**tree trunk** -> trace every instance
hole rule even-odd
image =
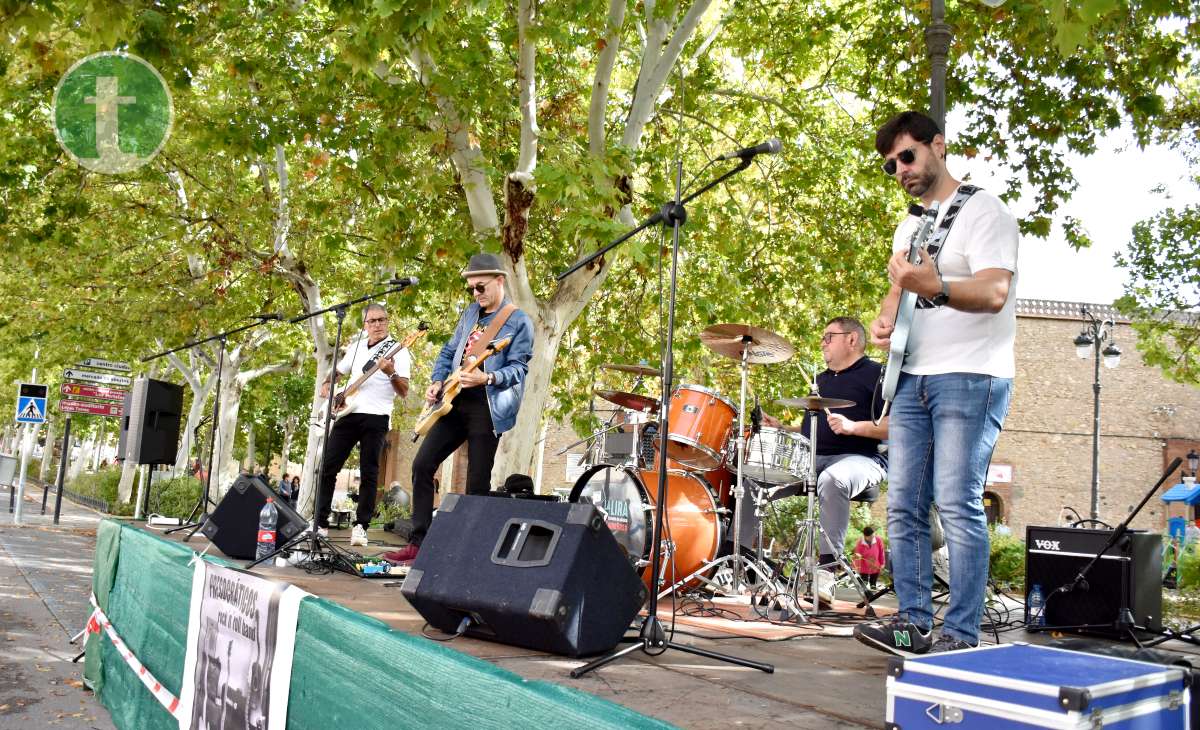
[[[46,422],[45,444],[39,469],[38,480],[45,483],[50,472],[49,468],[54,459],[54,449],[55,427],[57,424],[57,419],[53,418],[48,418]]]
[[[556,330],[542,318],[538,312],[530,312],[534,330],[534,346],[526,378],[524,395],[514,428],[502,436],[492,474],[492,485],[500,485],[509,474],[520,473],[532,476],[537,472],[537,456],[540,450],[535,446],[542,429],[543,416],[550,393],[550,382],[563,333]]]
[[[289,473],[290,464],[289,457],[292,441],[296,428],[296,420],[293,415],[289,415],[285,420],[283,426],[283,437],[281,457],[281,475]]]
[[[132,460],[126,459],[123,463],[120,481],[118,487],[118,502],[122,504],[126,504],[130,502],[132,498],[135,477],[139,466]],[[82,457],[77,463],[82,463]]]

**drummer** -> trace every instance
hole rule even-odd
[[[820,348],[828,369],[817,375],[816,382],[820,397],[852,400],[855,405],[826,412],[817,416],[817,452],[815,460],[821,528],[829,540],[820,547],[820,564],[825,565],[843,553],[852,498],[882,482],[886,478],[887,468],[886,454],[880,451],[880,445],[887,437],[887,418],[875,425],[872,416],[883,406],[879,391],[881,365],[865,356],[866,334],[862,323],[856,318],[844,316],[831,319],[824,328]],[[782,426],[777,418],[764,414],[763,424],[808,435],[808,419],[800,426]],[[795,495],[801,490],[799,485],[772,494],[772,499]]]

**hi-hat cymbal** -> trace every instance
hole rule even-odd
[[[785,398],[777,399],[775,403],[788,407],[814,411],[826,409],[842,408],[854,406],[855,402],[850,400],[815,396],[810,395],[797,398]]]
[[[643,376],[661,377],[661,373],[658,368],[642,365],[635,365],[610,363],[600,364],[600,368],[630,373]]]
[[[594,393],[599,397],[627,409],[643,412],[652,412],[659,410],[659,399],[627,392],[611,390],[595,390]]]
[[[747,362],[753,364],[778,363],[788,360],[794,353],[794,348],[786,339],[768,330],[747,325],[737,324],[721,324],[711,326],[702,331],[700,335],[701,342],[712,351],[723,356],[740,361],[745,349]]]

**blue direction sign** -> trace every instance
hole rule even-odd
[[[19,423],[30,423],[39,424],[45,422],[46,418],[47,393],[48,387],[43,384],[20,383],[18,394],[15,420]]]

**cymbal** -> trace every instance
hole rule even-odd
[[[797,398],[785,398],[777,399],[775,403],[788,407],[797,408],[814,411],[818,410],[851,407],[855,405],[855,402],[850,400],[815,396],[810,395]]]
[[[601,398],[627,409],[644,412],[650,412],[659,410],[659,399],[627,392],[611,390],[595,390],[594,393]]]
[[[748,363],[755,364],[778,363],[788,360],[794,353],[794,348],[786,339],[766,329],[740,324],[720,324],[711,326],[702,331],[700,335],[701,343],[717,354],[736,360],[742,360],[743,350],[748,350],[746,359]]]
[[[600,364],[600,368],[630,373],[638,375],[647,376],[660,377],[661,373],[658,368],[642,365],[617,364],[613,363]]]

